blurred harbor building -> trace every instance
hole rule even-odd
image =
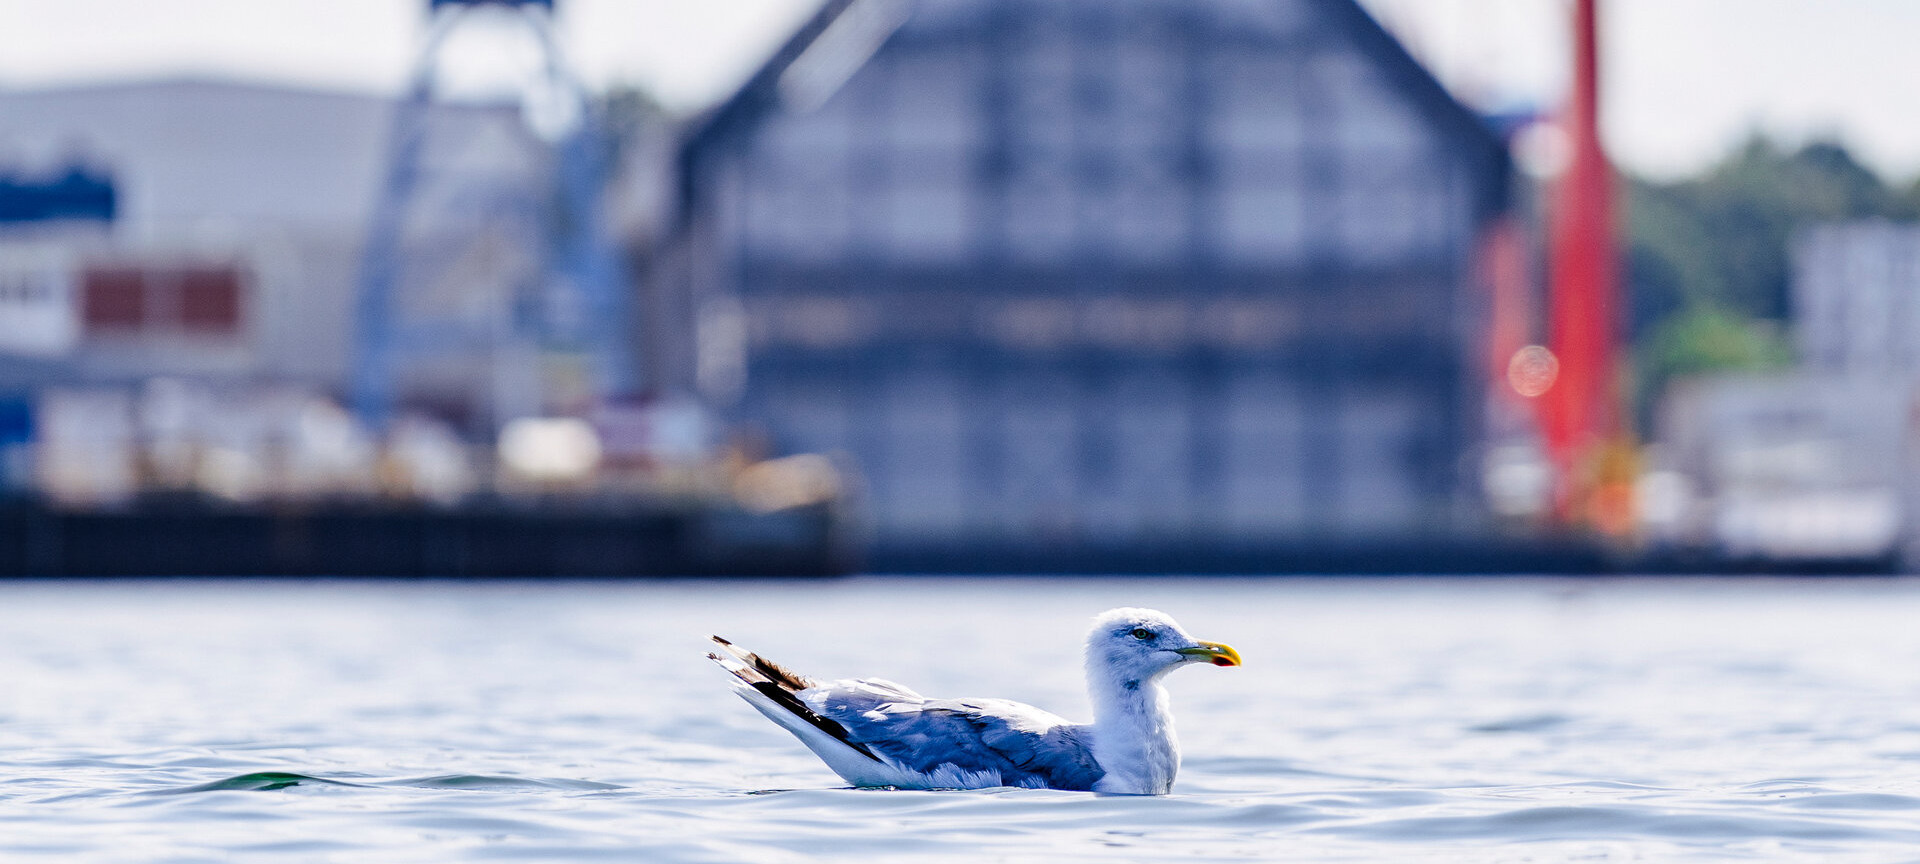
[[[1859,375],[1920,381],[1920,224],[1885,220],[1864,220],[1811,226],[1793,239],[1792,315],[1795,341],[1804,369],[1822,374]]]
[[[73,301],[61,305],[65,338],[14,349],[0,368],[0,383],[11,389],[44,384],[129,384],[167,375],[225,384],[276,382],[338,393],[352,365],[354,281],[379,182],[394,105],[389,98],[259,84],[183,79],[0,91],[0,140],[29,176],[63,172],[73,163],[96,170],[114,186],[119,206],[111,220],[44,219],[0,225],[0,273],[54,284]],[[524,161],[533,141],[511,107],[475,104],[436,107],[446,125],[462,127],[456,150],[439,157],[482,173],[529,173]],[[474,265],[460,283],[466,308],[504,315],[495,298],[516,275],[507,267]],[[445,383],[434,399],[455,403],[462,388],[485,394],[485,385]],[[6,340],[24,328],[5,326]]]
[[[1659,415],[1660,468],[1654,475],[1656,539],[1711,551],[1725,559],[1779,566],[1913,566],[1920,505],[1920,329],[1920,224],[1881,219],[1811,225],[1792,238],[1791,329],[1798,360],[1794,368],[1767,373],[1704,375],[1670,388]]]
[[[510,101],[486,99],[408,106],[409,116],[435,133],[421,143],[404,243],[388,252],[406,270],[395,313],[439,325],[440,340],[389,366],[397,411],[383,429],[348,411],[363,354],[355,320],[371,222],[391,170],[395,99],[264,84],[180,78],[0,92],[0,574],[333,573],[423,575],[819,572],[845,567],[823,501],[832,498],[832,478],[802,462],[732,467],[710,450],[701,415],[670,398],[639,406],[594,402],[577,357],[525,335],[551,285],[544,271],[556,150]],[[620,241],[645,234],[658,212],[648,189],[665,189],[661,157],[653,169],[611,170],[603,215]],[[646,128],[646,153],[664,154],[665,128]]]
[[[1480,458],[1487,437],[1486,295],[1475,254],[1514,184],[1502,139],[1452,97],[1352,0],[830,0],[728,100],[616,168],[607,216],[632,257],[636,386],[661,405],[696,397],[734,428],[756,430],[764,455],[830,453],[854,479],[868,561],[876,567],[994,569],[1455,569],[1493,566]],[[0,404],[0,436],[63,436],[74,450],[39,452],[75,505],[117,506],[158,474],[253,503],[276,498],[259,462],[305,452],[318,462],[279,473],[330,495],[394,481],[390,463],[368,475],[369,433],[344,412],[356,369],[356,287],[389,156],[394,100],[260,84],[167,80],[0,92],[0,132],[9,165],[98,168],[117,198],[112,218],[16,220],[0,231],[0,397],[32,407],[31,423]],[[412,309],[484,337],[394,368],[394,395],[423,422],[399,425],[412,498],[452,504],[476,491],[472,453],[517,416],[590,413],[561,359],[514,341],[518,319],[540,298],[529,215],[553,151],[512,105],[447,103],[429,109],[444,134],[422,170],[468,178],[423,192],[425,255],[441,278],[409,287]],[[824,481],[810,468],[807,482],[769,484],[768,508]]]
[[[1451,96],[1352,0],[831,0],[746,85],[689,133],[680,156],[679,228],[656,257],[650,290],[698,321],[678,374],[762,429],[776,450],[835,452],[861,474],[873,560],[878,567],[1350,567],[1400,558],[1407,567],[1439,567],[1489,534],[1478,474],[1488,376],[1479,361],[1487,313],[1474,253],[1488,223],[1507,208],[1511,176],[1504,143]]]

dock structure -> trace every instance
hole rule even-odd
[[[176,501],[154,502],[118,511],[58,509],[23,501],[0,506],[0,577],[228,577],[291,576],[433,578],[531,577],[575,578],[707,576],[825,576],[845,573],[856,564],[838,531],[839,517],[823,504],[766,513],[733,508],[661,504],[608,507],[531,507],[506,503],[468,504],[453,508],[326,504],[287,509],[224,506]]]

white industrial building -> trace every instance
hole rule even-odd
[[[112,383],[178,374],[211,381],[287,383],[340,395],[354,358],[353,308],[368,223],[386,170],[395,100],[373,95],[211,80],[169,80],[0,91],[0,168],[30,175],[80,163],[108,172],[118,192],[119,210],[111,223],[0,223],[0,283],[46,285],[45,300],[24,319],[17,303],[0,323],[0,385],[27,386],[47,381]],[[523,176],[538,168],[539,146],[511,106],[436,105],[436,165],[472,176]],[[477,252],[444,301],[482,319],[503,317],[514,269],[496,265],[512,258],[514,238],[502,238]],[[442,401],[484,416],[494,384],[466,358],[419,382]],[[462,217],[460,201],[425,207],[424,219]]]
[[[1778,562],[1911,561],[1917,508],[1916,434],[1920,425],[1920,224],[1866,220],[1812,226],[1793,239],[1791,329],[1799,360],[1795,369],[1764,375],[1708,376],[1679,384],[1666,395],[1659,423],[1662,463],[1685,484],[1661,488],[1683,489],[1666,530],[1685,542],[1708,546],[1731,557]]]

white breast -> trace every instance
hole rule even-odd
[[[1150,683],[1098,710],[1094,731],[1093,752],[1105,775],[1095,784],[1094,791],[1121,794],[1168,794],[1180,765],[1180,755],[1165,690],[1156,683]]]

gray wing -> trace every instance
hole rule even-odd
[[[1003,785],[1088,791],[1103,774],[1093,756],[1088,728],[1029,705],[998,699],[928,699],[900,685],[878,679],[855,679],[824,684],[798,694],[813,710],[845,727],[849,738],[903,766],[930,776],[946,766],[964,772],[997,772]]]

